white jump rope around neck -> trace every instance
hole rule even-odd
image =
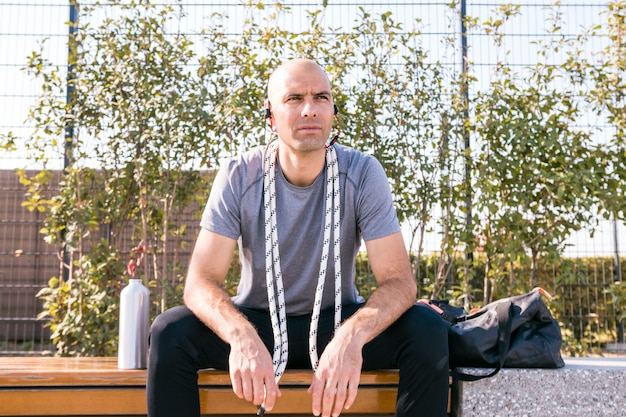
[[[288,344],[284,291],[280,261],[276,213],[276,168],[278,140],[274,139],[268,143],[264,153],[263,168],[264,218],[265,224],[266,281],[269,308],[274,338],[273,366],[277,383],[283,374],[287,364]],[[326,188],[323,243],[318,279],[309,332],[309,354],[313,371],[315,374],[319,362],[317,350],[317,331],[320,314],[328,260],[332,230],[335,275],[334,280],[335,289],[334,298],[334,331],[338,329],[341,322],[342,298],[340,244],[340,196],[338,163],[336,151],[333,145],[337,138],[335,135],[326,145]],[[264,415],[264,405],[260,405],[258,415]]]

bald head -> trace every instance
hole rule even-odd
[[[288,61],[282,64],[274,70],[269,79],[267,91],[269,102],[276,101],[278,94],[284,93],[285,86],[292,85],[295,81],[302,82],[317,77],[323,77],[326,85],[326,89],[330,95],[330,82],[327,75],[320,65],[310,59],[302,58],[297,58]]]

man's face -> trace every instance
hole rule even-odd
[[[333,102],[328,79],[320,67],[309,61],[297,61],[289,62],[274,73],[269,83],[268,94],[272,115],[270,122],[273,130],[277,133],[282,142],[293,152],[309,152],[323,149],[326,142],[330,135],[334,114]]]

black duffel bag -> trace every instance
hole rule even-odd
[[[557,368],[565,366],[560,351],[562,340],[561,329],[542,299],[543,289],[535,289],[529,293],[502,299],[491,303],[471,314],[466,314],[464,310],[450,305],[445,301],[437,300],[421,301],[435,309],[449,325],[449,343],[450,365],[452,375],[460,380],[471,381],[495,375],[502,367],[517,368]],[[487,368],[487,372],[477,372],[463,368]]]

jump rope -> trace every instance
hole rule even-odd
[[[283,281],[280,260],[276,212],[276,167],[278,144],[278,139],[274,138],[265,147],[263,159],[263,181],[265,236],[266,285],[274,341],[273,358],[273,365],[276,382],[280,380],[286,368],[288,355],[288,347],[287,324]],[[333,145],[339,137],[339,133],[327,142],[325,159],[326,167],[326,187],[323,242],[318,279],[309,331],[309,354],[313,372],[316,373],[319,362],[317,350],[317,333],[330,249],[331,233],[333,241],[334,279],[334,331],[336,332],[341,323],[342,297],[340,243],[340,193],[337,154]],[[257,412],[257,416],[263,416],[265,411],[263,403]]]

